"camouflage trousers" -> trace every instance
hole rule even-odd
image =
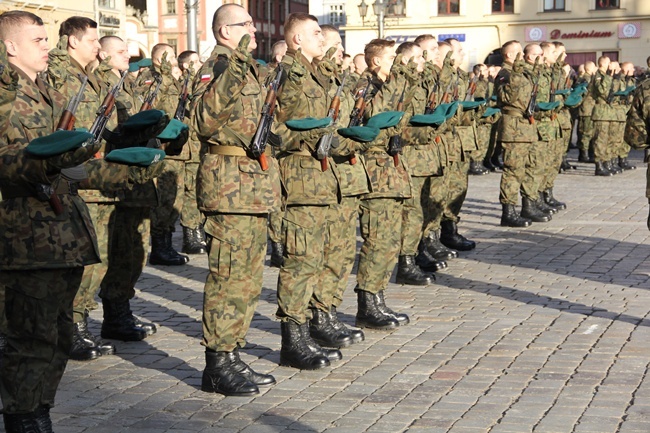
[[[487,154],[490,143],[490,136],[492,128],[492,124],[477,124],[477,132],[476,136],[477,140],[477,150],[472,152],[471,156],[471,160],[482,164]]]
[[[327,233],[328,244],[324,250],[324,261],[320,279],[314,290],[310,305],[323,311],[329,311],[331,306],[339,307],[342,302],[348,284],[348,280],[354,264],[356,253],[356,233],[359,205],[359,197],[343,197],[340,204],[330,206],[330,212],[328,212]]]
[[[500,193],[499,200],[501,204],[517,205],[519,202],[519,195],[521,190],[522,195],[535,201],[539,196],[538,191],[542,173],[541,157],[548,149],[545,142],[502,142],[503,152],[503,170],[500,185]]]
[[[544,164],[543,177],[539,187],[541,191],[553,188],[556,179],[559,174],[560,167],[562,163],[563,158],[566,153],[570,136],[570,131],[562,130],[562,136],[549,142],[548,152],[544,160]]]
[[[232,351],[237,347],[243,347],[246,343],[245,338],[249,328],[261,293],[267,238],[267,215],[217,214],[207,216],[205,223],[208,249],[209,271],[204,288],[203,311],[203,333],[202,346],[217,351]]]
[[[182,201],[180,216],[180,222],[181,226],[193,229],[199,227],[202,222],[202,216],[198,208],[196,196],[196,178],[200,163],[194,162],[184,161],[184,191]]]
[[[417,254],[418,246],[423,235],[423,230],[425,226],[425,217],[427,198],[430,186],[430,176],[426,177],[421,177],[411,176],[412,187],[411,190],[412,197],[404,200],[402,208],[401,243],[399,256],[413,256]]]
[[[150,233],[149,228],[149,216],[151,211],[149,207],[129,207],[117,205],[114,212],[113,225],[107,258],[107,271],[102,281],[99,295],[102,300],[117,301],[131,300],[135,295],[135,284],[141,275],[145,265],[149,242]]]
[[[305,323],[311,316],[308,310],[315,289],[320,283],[323,273],[324,258],[327,253],[326,249],[329,245],[329,238],[328,221],[333,221],[335,213],[330,206],[287,206],[282,225],[282,240],[285,250],[285,258],[284,263],[279,272],[277,290],[278,309],[275,315],[282,321],[292,320],[299,324]]]
[[[269,213],[268,222],[268,228],[269,238],[271,242],[278,243],[282,243],[282,222],[284,214],[284,211],[278,211]]]
[[[448,167],[443,167],[443,176],[434,176],[427,178],[428,182],[428,189],[425,183],[425,190],[422,194],[425,201],[424,206],[425,217],[423,234],[426,236],[431,232],[436,232],[440,230],[445,203],[448,194],[449,182],[449,176],[445,176],[444,172],[448,170]]]
[[[159,197],[158,205],[152,209],[151,218],[151,230],[152,234],[158,234],[166,232],[173,232],[183,206],[183,202],[185,187],[185,161],[166,159],[164,171],[156,180]]]
[[[114,230],[115,212],[116,207],[114,203],[109,204],[103,203],[87,203],[88,210],[95,228],[99,253],[101,262],[84,267],[83,276],[76,295],[73,302],[73,319],[75,323],[83,321],[87,310],[92,310],[97,308],[97,304],[95,300],[95,296],[108,269],[109,257],[109,245],[112,231]]]
[[[7,345],[0,368],[0,391],[5,413],[15,414],[32,412],[40,406],[53,407],[56,391],[66,366],[72,344],[73,325],[72,316],[72,302],[82,278],[83,267],[46,270],[4,271],[0,272],[0,284],[6,288],[5,311],[7,323],[6,329]]]
[[[584,151],[588,151],[592,146],[592,141],[594,134],[594,123],[590,116],[580,116],[578,123],[578,148]]]
[[[469,165],[470,159],[469,152],[464,152],[460,161],[453,161],[447,166],[443,174],[449,177],[448,182],[449,185],[442,219],[449,220],[456,222],[459,220],[459,215],[463,204],[467,194]]]
[[[377,199],[360,200],[360,225],[363,242],[360,250],[357,280],[359,289],[375,294],[385,289],[397,262],[400,248],[400,242],[402,218],[402,199],[383,198]]]
[[[623,141],[625,122],[601,121],[594,121],[594,155],[596,162],[602,162],[610,160],[617,156],[617,147],[621,141]]]

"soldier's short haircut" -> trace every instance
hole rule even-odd
[[[327,24],[323,24],[325,25],[320,25],[321,30],[323,34],[330,33],[339,33],[339,31],[335,26]]]
[[[478,63],[480,64],[476,64],[473,66],[473,70],[474,74],[479,75],[481,72],[481,68],[485,66],[484,64]]]
[[[120,37],[112,35],[108,35],[100,38],[99,42],[103,50],[108,45],[109,45],[114,42],[123,42],[123,41]]]
[[[448,48],[453,50],[453,48],[451,44],[447,41],[445,40],[443,41],[438,41],[438,46],[439,48],[444,47],[448,47]]]
[[[157,55],[168,48],[174,48],[170,45],[165,43],[158,43],[152,48],[151,55],[152,59],[157,57]]]
[[[525,46],[523,51],[524,53],[524,55],[528,55],[532,49],[533,47],[538,46],[540,45],[536,43],[530,43]]]
[[[395,44],[395,41],[391,40],[381,39],[373,39],[365,46],[364,51],[365,60],[367,65],[370,66],[372,65],[372,60],[374,57],[378,57],[382,55],[383,51],[388,48],[392,48]]]
[[[84,34],[86,33],[87,29],[91,28],[95,29],[98,27],[97,22],[89,18],[85,17],[78,16],[74,16],[67,19],[61,23],[59,30],[59,37],[66,36],[74,36],[79,39],[83,38]]]
[[[435,36],[434,36],[430,34],[425,34],[417,36],[413,42],[418,45],[429,40],[436,40]]]
[[[238,7],[243,9],[243,6],[233,3],[224,4],[217,9],[213,15],[212,28],[213,33],[216,39],[219,29],[223,26],[229,24],[233,24],[230,22],[230,11],[234,8]]]
[[[307,13],[301,12],[296,12],[290,14],[286,19],[284,23],[284,29],[285,35],[290,32],[298,25],[303,22],[308,21],[314,21],[318,24],[318,19],[313,15]]]
[[[414,48],[419,46],[413,42],[404,42],[398,46],[396,50],[396,54],[403,54],[403,56],[407,57],[412,53]]]
[[[5,12],[0,15],[0,39],[6,39],[11,34],[24,25],[34,24],[42,27],[44,24],[41,18],[31,12],[14,10]]]
[[[507,52],[510,47],[516,44],[520,44],[521,43],[517,40],[510,40],[503,44],[501,51],[502,56],[505,57],[506,52]]]
[[[199,54],[195,51],[191,50],[187,50],[182,52],[177,56],[177,60],[180,68],[181,66],[182,68],[183,63],[189,63],[190,59],[193,54]]]
[[[545,50],[548,48],[555,48],[555,44],[552,42],[545,41],[539,44],[542,49]]]
[[[602,55],[597,59],[598,67],[600,67],[604,66],[605,62],[610,60],[608,56]]]
[[[274,57],[279,54],[286,50],[286,42],[285,40],[281,40],[274,43],[271,48],[272,56],[273,57]]]
[[[647,65],[650,69],[650,55],[648,58],[647,56],[646,63]]]
[[[455,41],[456,42],[461,42],[456,38],[450,37],[452,38],[448,38],[444,39],[444,42],[450,43],[450,44]]]
[[[552,42],[555,46],[556,48],[563,47],[565,46],[563,42],[559,41],[552,41]]]

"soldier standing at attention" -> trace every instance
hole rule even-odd
[[[4,408],[4,424],[7,432],[53,432],[49,412],[54,403],[55,395],[70,353],[73,333],[72,302],[81,282],[84,266],[100,262],[95,233],[85,202],[76,194],[76,188],[57,172],[48,173],[56,196],[64,212],[56,212],[48,198],[39,194],[38,184],[18,180],[2,183],[0,230],[9,242],[1,243],[6,249],[0,250],[0,284],[5,290],[5,308],[7,345],[0,368],[0,394]],[[2,137],[3,144],[24,146],[34,139],[52,134],[66,98],[47,85],[39,76],[48,66],[48,52],[47,33],[42,20],[36,15],[22,11],[10,11],[0,15],[0,37],[7,47],[8,63],[2,58],[2,65],[8,65],[0,78],[3,88],[7,86],[7,74],[12,74],[11,87],[17,91],[16,101],[8,117],[9,125]],[[92,151],[88,158],[97,150],[97,146],[88,146]]]
[[[202,391],[234,396],[253,395],[259,393],[258,385],[275,384],[274,376],[256,373],[240,358],[239,349],[245,345],[245,338],[261,292],[267,237],[267,220],[269,212],[280,208],[280,187],[279,172],[276,160],[267,155],[268,168],[263,170],[259,161],[252,158],[248,150],[257,129],[266,92],[260,80],[258,66],[250,54],[256,47],[254,21],[242,6],[229,4],[219,7],[214,15],[212,29],[218,44],[199,72],[192,88],[191,118],[193,127],[202,143],[208,147],[208,153],[202,158],[197,177],[197,199],[199,208],[205,216],[204,226],[208,239],[209,271],[204,290],[202,345],[206,348],[206,362],[201,387]]]
[[[330,366],[330,360],[342,359],[339,350],[322,349],[310,336],[309,326],[310,314],[309,305],[315,287],[319,284],[328,243],[327,222],[333,211],[330,207],[338,205],[339,186],[334,170],[334,163],[331,157],[326,158],[328,166],[325,171],[315,155],[319,139],[330,132],[334,132],[337,127],[318,124],[305,127],[305,130],[291,130],[285,122],[309,117],[322,119],[327,116],[330,100],[330,79],[320,74],[313,60],[324,55],[324,39],[316,17],[305,13],[293,13],[287,17],[284,26],[288,49],[282,63],[288,73],[278,103],[276,131],[282,139],[278,156],[285,194],[286,209],[283,221],[284,263],[280,269],[277,288],[278,300],[277,316],[281,321],[282,340],[280,358],[280,364],[301,369],[316,369]]]
[[[584,96],[582,104],[578,108],[579,121],[578,119],[578,140],[579,154],[578,161],[585,163],[594,163],[593,154],[593,138],[594,130],[593,121],[591,117],[595,103],[593,97],[588,93]],[[587,61],[584,66],[585,72],[580,78],[578,82],[585,82],[589,85],[597,69],[595,63],[591,61]]]
[[[646,77],[637,87],[635,91],[631,107],[627,115],[624,137],[626,143],[637,149],[645,149],[646,155],[645,162],[648,163],[648,150],[650,146],[650,79]],[[648,164],[646,176],[646,197],[650,204],[650,164]],[[647,221],[647,226],[650,231],[650,212]],[[647,59],[650,67],[650,58]]]
[[[611,104],[611,99],[610,95],[617,90],[613,76],[615,71],[612,68],[610,59],[605,56],[601,56],[598,60],[598,69],[591,82],[589,89],[589,93],[595,101],[592,116],[594,127],[594,157],[596,166],[595,171],[595,176],[610,176],[616,173],[611,165],[609,147],[614,144],[614,140],[617,138],[615,132],[616,126],[611,126],[617,118],[617,113],[615,108]]]

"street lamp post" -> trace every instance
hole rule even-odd
[[[379,39],[384,39],[384,24],[387,8],[389,7],[388,0],[375,0],[372,5],[373,12],[377,19],[378,35]],[[397,0],[392,3],[393,9],[393,13],[398,16],[402,15],[404,11],[404,0]],[[362,0],[358,6],[360,17],[362,18],[362,22],[364,25],[368,10],[368,6],[364,0]]]

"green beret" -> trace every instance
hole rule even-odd
[[[256,62],[261,65],[267,65],[267,62],[261,59],[256,59]]]
[[[537,103],[537,107],[538,107],[540,111],[548,111],[553,110],[559,107],[560,103],[559,101],[555,101],[553,102],[543,102]]]
[[[336,130],[342,137],[350,139],[357,142],[369,142],[374,141],[381,131],[378,128],[366,126],[352,126],[354,127],[343,128]]]
[[[487,107],[485,111],[482,116],[483,118],[487,118],[499,113],[500,113],[501,110],[499,108],[491,107]]]
[[[571,90],[569,89],[560,89],[555,91],[555,95],[567,95],[569,94]]]
[[[139,112],[129,117],[126,121],[121,124],[122,129],[127,130],[132,130],[146,128],[155,125],[161,121],[162,117],[166,115],[164,111],[151,109]]]
[[[399,111],[388,111],[377,114],[373,116],[366,122],[366,126],[382,129],[392,127],[397,125],[402,118],[405,112]]]
[[[491,101],[497,101],[497,97],[496,95],[492,95],[489,99]]]
[[[105,156],[105,160],[112,162],[133,166],[147,167],[164,159],[165,155],[164,151],[160,149],[141,147],[130,147],[132,148],[119,149],[113,150]]]
[[[165,128],[157,137],[163,141],[167,141],[174,140],[179,137],[179,136],[184,130],[188,130],[190,128],[186,124],[176,119],[172,119]]]
[[[307,118],[290,120],[285,122],[288,128],[292,130],[299,131],[306,131],[314,129],[327,127],[331,124],[332,120],[331,118],[327,117],[319,119],[310,117]]]
[[[46,136],[40,137],[33,140],[26,146],[25,150],[28,154],[39,157],[48,157],[60,155],[71,150],[86,146],[85,145],[95,137],[87,131],[75,130],[69,131],[65,130],[61,130]]]
[[[131,62],[133,63],[129,63],[128,72],[136,72],[138,71],[140,67],[138,63],[139,62]]]
[[[464,111],[468,111],[471,110],[476,109],[482,105],[483,105],[487,102],[484,100],[477,100],[473,101],[460,101],[460,105],[462,106]]]
[[[137,63],[140,68],[151,67],[152,65],[152,60],[149,58],[144,58],[137,62]]]
[[[583,97],[583,93],[581,92],[571,92],[571,93],[566,99],[563,104],[568,107],[572,107],[576,106],[582,101]]]
[[[613,96],[625,96],[623,97],[629,96],[629,94],[633,92],[636,88],[636,86],[629,86],[624,90],[618,91],[613,94]]]
[[[409,123],[414,126],[439,126],[446,121],[446,119],[443,113],[435,113],[435,110],[434,113],[428,114],[415,115],[411,117]]]
[[[433,114],[437,114],[445,116],[446,121],[450,119],[455,115],[458,110],[459,102],[455,101],[450,103],[441,104],[434,110]]]

